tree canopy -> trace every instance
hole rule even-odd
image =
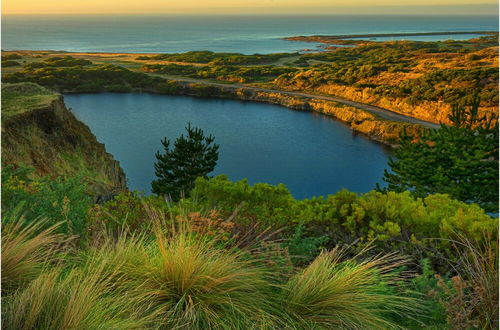
[[[418,138],[407,134],[403,134],[400,147],[395,153],[395,157],[390,159],[389,164],[391,171],[385,171],[384,179],[388,184],[388,190],[399,191],[410,190],[417,196],[422,197],[434,193],[445,193],[458,200],[477,203],[486,210],[492,212],[498,212],[499,184],[498,139],[498,123],[494,120],[478,115],[479,98],[475,97],[470,107],[455,105],[449,119],[453,122],[452,126],[441,125],[440,129],[434,129],[423,132]]]
[[[170,149],[170,141],[165,138],[161,142],[165,151],[163,154],[158,151],[156,154],[155,172],[157,179],[152,182],[152,190],[154,194],[169,196],[174,200],[180,199],[183,194],[187,194],[193,189],[196,178],[201,177],[205,177],[214,170],[218,159],[218,151],[219,145],[214,143],[215,138],[211,135],[205,136],[203,131],[199,128],[195,128],[188,124],[186,128],[187,136],[181,135],[174,143],[174,148]]]

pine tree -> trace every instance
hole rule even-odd
[[[418,198],[434,193],[445,193],[456,199],[466,202],[473,202],[478,204],[488,211],[497,213],[499,193],[498,122],[492,125],[492,120],[478,115],[479,98],[474,97],[471,106],[467,107],[455,105],[449,117],[453,124],[452,126],[441,125],[439,129],[422,131],[418,137],[409,136],[405,133],[401,136],[400,146],[395,152],[395,157],[389,160],[390,171],[385,171],[383,180],[388,183],[388,190],[398,191],[411,190]]]
[[[164,148],[164,152],[162,155],[159,151],[155,154],[157,161],[154,165],[157,179],[152,182],[152,189],[153,193],[163,196],[168,196],[175,201],[188,194],[193,189],[195,181],[197,177],[205,177],[214,170],[218,159],[219,153],[218,154],[219,145],[214,143],[215,138],[211,135],[205,136],[201,129],[192,127],[190,122],[186,128],[187,136],[182,135],[175,141],[173,150],[170,149],[170,141],[165,138],[161,142]]]

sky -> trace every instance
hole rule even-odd
[[[371,14],[494,14],[498,13],[498,0],[492,0],[181,0],[60,0],[2,0],[2,14],[6,15],[11,14]]]

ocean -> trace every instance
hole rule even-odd
[[[175,53],[196,50],[209,50],[219,52],[237,52],[247,54],[261,53],[294,52],[317,47],[314,43],[287,41],[280,39],[291,36],[325,34],[329,35],[340,34],[400,33],[447,31],[478,31],[489,30],[498,31],[498,16],[317,16],[270,16],[240,15],[236,16],[170,15],[140,16],[76,15],[7,15],[2,17],[2,38],[1,45],[3,50],[51,50],[81,52]],[[405,38],[416,40],[467,39],[476,36],[470,35],[456,35],[454,36],[428,36]]]

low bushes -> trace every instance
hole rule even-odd
[[[39,222],[40,218],[48,219],[43,223],[46,228],[60,223],[57,229],[58,232],[74,235],[84,236],[87,229],[86,224],[87,213],[92,204],[92,198],[87,194],[85,186],[81,184],[81,180],[77,177],[71,178],[64,180],[62,178],[36,177],[33,173],[32,169],[25,167],[20,167],[16,169],[11,166],[6,166],[2,168],[2,212],[4,213],[20,207],[25,220],[29,223]]]
[[[134,328],[247,329],[411,328],[461,326],[494,328],[498,307],[496,220],[486,215],[479,207],[451,200],[446,195],[432,195],[424,199],[415,199],[408,194],[371,192],[361,196],[345,191],[323,198],[297,201],[285,187],[262,184],[251,186],[245,181],[233,183],[222,177],[198,180],[190,198],[171,204],[158,197],[124,193],[105,203],[87,209],[80,235],[68,230],[73,217],[57,218],[65,206],[56,204],[51,208],[39,207],[40,215],[55,217],[51,221],[39,222],[29,205],[46,205],[45,198],[67,194],[65,190],[56,189],[50,194],[37,194],[52,186],[49,179],[35,181],[10,174],[3,181],[7,197],[2,220],[2,321],[5,329],[66,329]],[[28,203],[14,204],[25,193]],[[27,221],[18,219],[25,212]]]
[[[452,199],[442,194],[434,194],[422,199],[415,199],[409,192],[397,193],[393,192],[383,193],[374,191],[361,195],[343,190],[333,195],[301,201],[295,200],[284,185],[276,186],[265,184],[248,185],[246,180],[234,183],[221,176],[209,180],[199,179],[193,192],[200,203],[211,207],[215,207],[228,213],[239,207],[240,222],[258,218],[264,226],[284,227],[292,232],[297,224],[303,223],[305,236],[312,237],[327,236],[328,240],[324,246],[331,247],[340,244],[348,245],[359,251],[370,241],[380,251],[390,252],[396,250],[414,256],[418,260],[429,257],[433,266],[447,272],[451,268],[444,260],[450,259],[456,261],[456,247],[450,241],[458,232],[476,242],[487,241],[497,241],[498,219],[490,217],[478,206],[474,204],[469,205]]]

